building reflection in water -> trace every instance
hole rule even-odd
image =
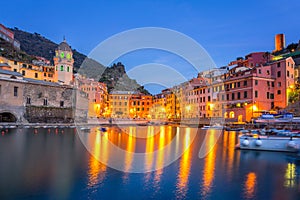
[[[176,196],[176,198],[181,199],[185,198],[187,192],[188,186],[188,181],[190,172],[191,164],[192,164],[191,157],[191,151],[192,147],[190,145],[189,147],[191,140],[190,142],[191,136],[191,128],[186,128],[185,131],[184,136],[183,140],[182,147],[184,149],[186,149],[182,156],[180,160],[179,173],[178,173],[176,189],[177,189]]]
[[[297,178],[296,169],[296,165],[293,163],[288,163],[285,174],[285,179],[284,186],[290,188],[292,188],[296,186],[296,176]]]
[[[255,173],[254,172],[250,172],[246,175],[246,179],[244,185],[244,195],[247,199],[251,199],[254,198],[256,190],[257,181],[257,177]]]
[[[98,184],[102,182],[105,176],[106,166],[97,160],[102,152],[103,152],[103,149],[100,148],[107,143],[101,140],[101,135],[99,131],[96,131],[96,134],[93,134],[93,137],[90,137],[94,139],[93,155],[90,156],[89,159],[88,181],[88,187],[93,187]],[[104,144],[101,143],[104,142]]]
[[[236,139],[237,135],[236,132],[235,132],[229,131],[231,132],[225,132],[223,135],[223,139],[222,158],[222,164],[224,169],[225,167],[226,171],[226,176],[227,174],[226,180],[229,182],[231,182],[234,171],[233,167],[234,165],[234,160],[236,159],[238,162],[239,157],[240,156],[235,156],[235,151]]]
[[[212,186],[215,174],[215,170],[216,154],[216,147],[212,149],[204,159],[204,165],[202,183],[202,196],[207,196],[211,191]],[[205,144],[203,144],[206,148],[210,148],[216,144],[216,141],[218,138],[214,131],[216,130],[210,130],[210,131],[206,133],[206,140],[204,140]]]

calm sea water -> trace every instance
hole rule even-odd
[[[160,126],[162,127],[126,127],[120,128],[114,127],[108,128],[107,133],[102,133],[95,128],[79,136],[74,129],[13,129],[6,131],[0,135],[0,199],[281,199],[300,199],[300,163],[292,154],[265,152],[241,151],[234,148],[238,141],[238,135],[234,132],[223,132],[219,138],[213,131],[207,131],[184,127]],[[107,146],[108,141],[122,149],[131,152],[150,152],[168,145],[171,141],[175,141],[175,149],[170,148],[166,153],[146,159],[141,165],[145,167],[154,166],[161,169],[145,173],[127,173],[113,169],[97,161],[86,149],[81,140],[88,144],[92,153],[96,156],[102,155],[102,159],[111,160],[121,159],[124,169],[128,171],[133,168],[134,159],[131,153],[122,158],[116,157]],[[213,149],[203,159],[199,159],[199,151],[202,145],[217,142]],[[176,161],[163,168],[169,157],[182,148],[187,148],[183,155]],[[129,133],[145,135],[154,130],[156,134],[151,137],[141,137],[137,139]],[[186,147],[193,134],[195,138],[190,146]]]

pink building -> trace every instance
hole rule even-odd
[[[258,117],[262,112],[284,108],[288,105],[288,95],[292,90],[294,83],[294,62],[292,58],[288,58],[280,60],[267,64],[269,65],[262,65],[251,68],[249,67],[236,67],[230,70],[225,81],[226,99],[227,103],[226,110],[224,117],[233,121],[250,121],[252,117]]]

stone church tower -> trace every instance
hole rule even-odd
[[[67,43],[65,39],[60,43],[58,47],[55,51],[55,55],[53,59],[54,61],[55,70],[54,77],[55,82],[63,83],[64,84],[71,85],[73,81],[73,64],[74,62],[73,55],[72,51],[70,47]]]

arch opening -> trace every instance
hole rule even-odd
[[[12,113],[8,112],[4,112],[0,113],[0,122],[16,122],[17,120],[17,119]]]

